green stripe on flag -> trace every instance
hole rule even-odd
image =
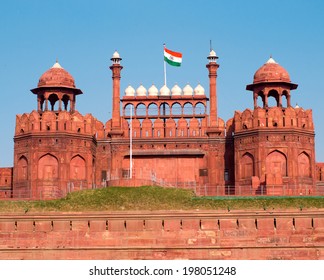
[[[173,66],[177,66],[177,67],[181,66],[181,63],[172,61],[173,60],[170,60],[166,57],[164,57],[164,60],[169,64]]]

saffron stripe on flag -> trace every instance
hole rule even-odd
[[[165,53],[166,53],[175,57],[182,58],[182,53],[172,51],[166,48],[164,48]]]

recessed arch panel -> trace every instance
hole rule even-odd
[[[45,155],[39,159],[38,164],[38,179],[49,180],[56,179],[59,177],[58,174],[58,161],[56,157],[50,154],[47,154]]]
[[[298,157],[298,175],[301,177],[311,177],[311,168],[310,159],[309,155],[305,152],[302,152]]]
[[[277,150],[273,151],[274,152],[269,153],[266,159],[266,170],[267,174],[278,175],[285,176],[289,175],[287,173],[287,159],[285,155],[281,152]]]
[[[70,179],[73,180],[85,180],[86,178],[86,164],[84,159],[79,155],[72,157],[70,164]]]

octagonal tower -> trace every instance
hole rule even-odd
[[[95,155],[96,141],[95,136],[104,125],[89,114],[83,116],[75,109],[76,101],[76,95],[82,94],[81,90],[76,87],[72,76],[57,62],[40,77],[37,88],[31,90],[37,97],[37,110],[16,116],[16,126],[14,140],[14,153],[13,188],[14,197],[21,197],[41,199],[61,197],[74,190],[91,188],[95,178]]]
[[[247,109],[242,112],[235,111],[233,123],[234,127],[235,181],[236,189],[253,186],[253,192],[273,195],[310,194],[315,186],[315,163],[314,140],[314,129],[311,110],[305,110],[297,106],[294,109],[291,105],[291,90],[297,89],[297,84],[292,83],[288,72],[271,57],[267,62],[256,71],[252,84],[247,85],[247,90],[253,91],[254,110]],[[274,99],[271,106],[269,101],[270,97]],[[286,104],[283,103],[286,97]]]

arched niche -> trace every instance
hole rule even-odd
[[[77,155],[73,157],[70,162],[70,179],[73,180],[85,180],[86,178],[86,165],[85,160],[79,155]]]
[[[19,158],[17,165],[17,177],[18,181],[28,180],[28,162],[26,157],[24,156],[23,156]]]
[[[253,155],[249,153],[246,153],[242,156],[241,161],[241,168],[242,166],[241,176],[243,179],[252,178],[250,177],[254,176],[254,159]]]
[[[39,159],[38,164],[38,179],[47,180],[57,179],[59,177],[58,170],[58,162],[57,158],[50,154],[47,154],[45,155]]]
[[[302,153],[298,155],[298,175],[301,177],[311,177],[311,168],[310,159],[309,155],[305,152],[302,152]]]
[[[271,174],[276,176],[280,175],[283,177],[287,176],[287,159],[285,155],[281,152],[277,150],[274,151],[268,154],[268,155],[266,158],[266,172],[267,174]]]

